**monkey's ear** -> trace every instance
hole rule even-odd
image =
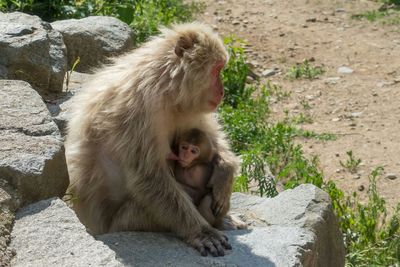
[[[182,57],[185,51],[186,50],[192,48],[197,41],[196,42],[196,38],[194,35],[186,34],[181,36],[180,37],[175,48],[175,53],[178,57]]]

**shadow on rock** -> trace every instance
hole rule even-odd
[[[229,231],[225,232],[233,248],[232,250],[226,250],[227,254],[223,257],[214,257],[210,256],[204,257],[200,256],[198,252],[180,240],[172,234],[162,233],[128,232],[108,234],[96,237],[102,241],[110,248],[115,251],[118,260],[126,266],[263,266],[272,267],[276,266],[268,257],[264,257],[258,253],[261,249],[259,231],[253,229],[245,230]],[[253,247],[257,245],[260,249]]]

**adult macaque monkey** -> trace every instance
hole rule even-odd
[[[229,206],[233,178],[238,166],[238,160],[231,151],[213,113],[222,100],[224,93],[220,72],[227,60],[227,53],[220,39],[210,28],[198,23],[178,25],[172,29],[163,29],[161,35],[148,42],[141,47],[115,60],[114,64],[105,68],[99,72],[80,94],[75,97],[75,106],[69,125],[66,143],[66,154],[70,180],[70,191],[77,200],[73,202],[73,207],[80,219],[92,233],[97,234],[109,232],[130,230],[141,231],[172,231],[204,255],[223,256],[225,249],[231,249],[225,235],[211,226],[201,215],[187,194],[175,179],[166,158],[171,152],[170,146],[176,132],[183,132],[192,128],[198,128],[209,136],[220,159],[218,163],[229,179],[213,194],[216,210],[222,210]]]
[[[174,174],[176,179],[180,183],[191,198],[202,216],[213,226],[219,228],[223,228],[224,224],[223,220],[229,209],[229,205],[227,205],[221,210],[216,210],[223,207],[215,206],[216,202],[213,201],[213,192],[221,192],[213,186],[217,184],[226,187],[224,183],[229,177],[230,173],[226,174],[219,167],[219,158],[214,149],[211,141],[206,134],[198,129],[194,128],[177,137],[173,151],[177,153],[177,157],[173,154],[168,158],[176,161],[174,168]],[[228,192],[231,189],[227,188]]]

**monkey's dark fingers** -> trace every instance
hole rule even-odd
[[[198,239],[196,239],[192,242],[192,246],[197,250],[199,251],[202,256],[207,256],[207,252],[206,248],[200,240],[200,239],[196,238]]]
[[[221,232],[218,231],[214,237],[215,238],[217,239],[220,244],[222,244],[222,245],[224,248],[229,250],[233,248],[232,247],[229,243],[228,240],[229,240],[227,236]]]
[[[215,257],[220,256],[224,256],[223,248],[222,247],[218,248],[216,245],[217,242],[218,244],[218,241],[214,241],[211,237],[211,240],[209,240],[207,239],[204,243],[204,245],[208,250],[211,254],[211,255]],[[220,249],[222,249],[222,253],[221,255]],[[221,246],[220,243],[219,246]]]
[[[225,249],[231,250],[232,248],[233,247],[229,244],[228,239],[229,238],[225,235],[223,235],[222,239],[220,241],[222,245],[223,245]]]
[[[213,244],[217,250],[219,256],[224,256],[225,254],[224,249],[222,245],[222,242],[216,238],[211,238],[211,240]]]
[[[223,233],[223,237],[225,241],[229,241],[229,238],[225,235]]]

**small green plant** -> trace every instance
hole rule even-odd
[[[71,69],[71,70],[66,72],[66,81],[65,79],[66,87],[66,92],[70,91],[69,90],[69,84],[71,76],[76,67],[80,62],[80,58],[79,55],[73,64],[72,68]]]
[[[324,71],[322,67],[314,66],[312,66],[308,60],[304,60],[302,63],[298,63],[290,68],[287,72],[286,76],[291,79],[298,79],[302,78],[311,79],[309,80],[314,79],[318,76],[324,73]]]
[[[329,133],[323,133],[319,134],[314,132],[315,131],[311,131],[300,129],[296,129],[296,136],[306,138],[311,138],[316,139],[322,141],[333,141],[337,140],[337,136],[335,134]]]
[[[278,101],[290,97],[290,92],[288,91],[283,90],[281,86],[278,85],[273,83],[269,80],[267,82],[266,80],[265,86],[267,90],[271,96],[275,96]]]
[[[341,166],[345,168],[352,173],[355,173],[357,170],[362,160],[360,159],[356,159],[353,154],[352,150],[348,151],[345,153],[348,155],[348,159],[344,162],[341,161],[339,162]]]
[[[307,113],[299,113],[298,115],[293,117],[292,119],[293,123],[298,124],[309,124],[313,123],[313,120],[311,115]]]
[[[304,99],[303,98],[300,102],[300,103],[302,106],[304,110],[309,110],[311,109],[311,105],[310,105],[308,100]]]

